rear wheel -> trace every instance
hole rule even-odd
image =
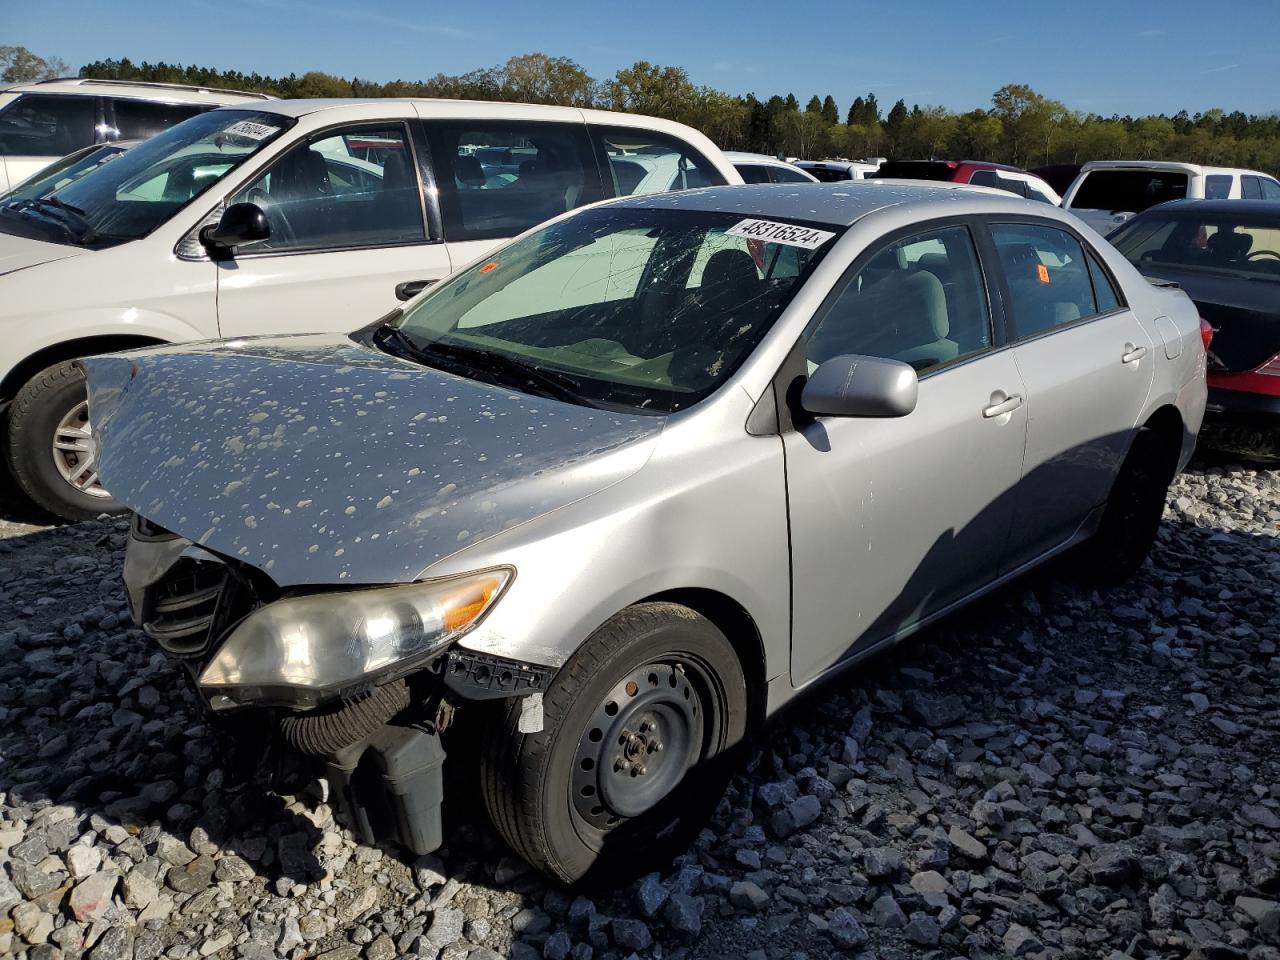
[[[19,488],[36,504],[61,518],[72,521],[93,518],[104,512],[114,512],[123,508],[102,486],[98,476],[96,450],[90,429],[86,388],[83,372],[69,360],[43,369],[21,388],[9,413],[7,455],[10,469]]]
[[[544,727],[540,733],[522,734],[518,731],[519,701],[488,731],[481,769],[486,806],[498,831],[525,860],[561,881],[572,883],[588,876],[620,880],[666,862],[690,841],[718,803],[731,772],[732,748],[742,741],[747,724],[747,698],[742,669],[729,642],[713,624],[687,608],[667,603],[645,603],[625,610],[596,631],[559,672],[544,696]]]
[[[1081,569],[1089,578],[1107,585],[1118,584],[1134,575],[1148,556],[1155,539],[1163,513],[1168,489],[1176,470],[1176,451],[1170,451],[1168,440],[1155,431],[1145,427],[1140,429],[1118,474],[1105,507],[1098,531],[1081,553]]]

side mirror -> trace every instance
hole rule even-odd
[[[911,413],[916,406],[918,394],[918,380],[916,372],[910,365],[896,360],[857,355],[841,355],[823,362],[808,379],[801,393],[800,404],[805,411],[816,416],[861,417],[900,417]]]
[[[206,226],[200,230],[199,236],[202,243],[214,255],[229,256],[236,247],[265,240],[270,237],[270,226],[265,213],[256,203],[241,202],[230,205],[223,213],[218,223]]]

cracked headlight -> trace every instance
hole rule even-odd
[[[282,703],[305,708],[369,682],[385,680],[422,664],[477,624],[496,602],[515,574],[507,567],[452,578],[385,587],[340,591],[287,598],[256,609],[229,634],[199,677],[199,684],[216,710],[248,704]]]

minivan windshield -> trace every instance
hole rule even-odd
[[[1280,282],[1280,214],[1263,214],[1254,209],[1238,213],[1202,212],[1195,210],[1153,210],[1130,221],[1108,239],[1128,259],[1145,272],[1158,272],[1161,266],[1197,272],[1225,273],[1245,278]]]
[[[669,412],[686,407],[711,393],[733,373],[764,336],[837,235],[835,227],[742,218],[737,214],[654,208],[608,207],[584,211],[520,239],[456,276],[374,335],[381,348],[436,366],[579,403],[642,412]]]
[[[0,231],[98,248],[146,236],[293,125],[293,119],[264,111],[219,109],[203,113],[180,123],[54,191],[32,198],[8,199],[0,203]]]
[[[15,200],[28,200],[50,195],[124,153],[129,148],[115,144],[95,144],[75,151],[24,181],[8,192],[0,195],[0,204]]]

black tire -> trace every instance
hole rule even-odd
[[[1162,518],[1168,490],[1176,471],[1177,451],[1171,450],[1168,440],[1149,428],[1142,428],[1138,432],[1117,476],[1105,507],[1098,531],[1080,554],[1080,570],[1089,579],[1103,585],[1116,585],[1132,577],[1140,568],[1150,552]]]
[[[20,389],[9,412],[6,454],[10,470],[17,485],[35,504],[62,519],[76,521],[122,510],[123,506],[110,497],[99,497],[80,491],[63,477],[55,462],[52,446],[54,435],[64,417],[86,399],[84,373],[69,360],[46,368],[38,373]]]
[[[714,625],[690,609],[671,603],[649,602],[625,609],[597,630],[557,673],[543,699],[544,725],[540,733],[521,734],[516,727],[522,702],[514,700],[487,732],[481,759],[481,787],[493,824],[515,852],[532,865],[566,884],[588,879],[614,883],[662,865],[687,846],[720,801],[747,727],[747,694],[742,668],[730,643]],[[623,772],[604,756],[616,752],[618,758],[637,756],[641,759]],[[628,809],[649,800],[644,791],[665,790],[646,810]],[[650,734],[616,735],[630,723],[642,732],[651,720]],[[588,786],[599,802],[589,810]]]

